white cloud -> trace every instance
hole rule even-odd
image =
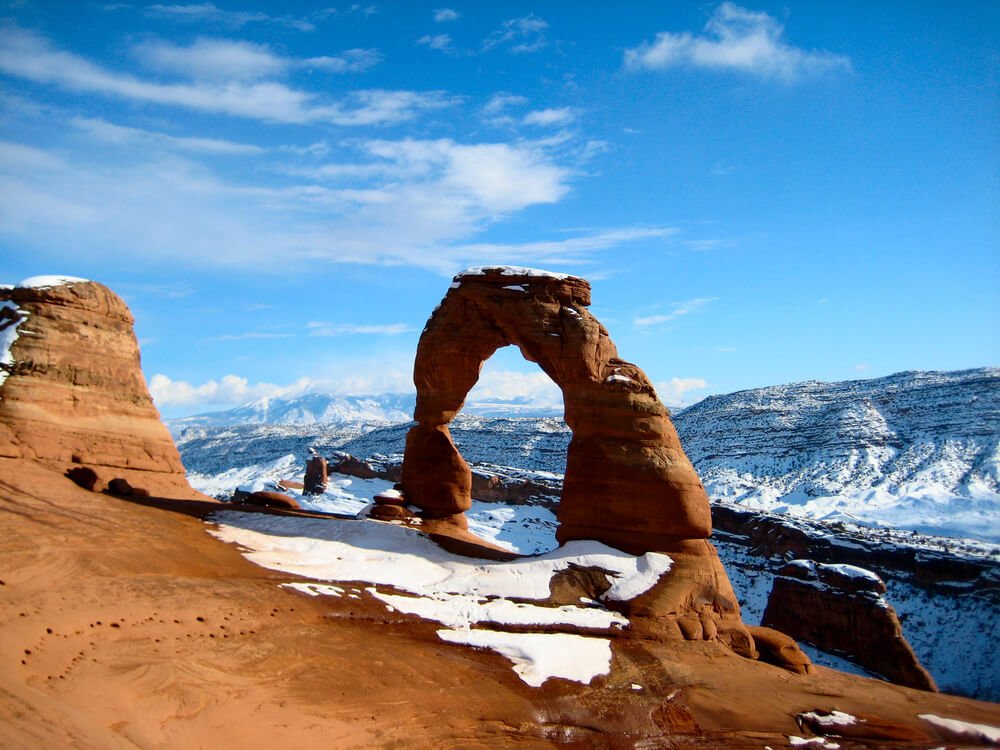
[[[457,11],[449,8],[441,8],[434,11],[433,16],[434,21],[440,23],[454,21],[458,19],[460,15]]]
[[[43,119],[120,146],[115,152],[107,149],[45,150],[19,143],[0,144],[0,239],[54,259],[73,250],[113,263],[140,255],[148,262],[195,267],[206,266],[265,269],[269,272],[297,272],[321,262],[419,266],[444,274],[488,262],[586,262],[593,255],[625,243],[654,240],[673,231],[656,227],[626,227],[581,231],[526,243],[478,243],[475,237],[492,224],[528,207],[559,202],[570,190],[581,160],[581,145],[566,134],[535,140],[460,143],[450,139],[342,141],[335,146],[338,159],[327,161],[321,156],[334,146],[324,143],[255,152],[255,146],[208,138],[199,139],[110,123],[98,118],[71,117],[61,110],[22,108],[12,114],[25,133]],[[239,178],[222,175],[227,166],[202,158],[202,154],[255,153],[254,170],[242,170]]]
[[[183,412],[191,413],[199,408],[216,408],[241,405],[258,399],[279,397],[292,398],[308,393],[330,393],[340,395],[369,395],[387,393],[408,393],[414,390],[410,371],[386,362],[369,362],[353,364],[350,368],[332,378],[318,379],[303,377],[290,384],[279,384],[264,382],[251,382],[243,376],[228,374],[217,380],[211,379],[199,384],[173,379],[162,373],[154,374],[148,383],[150,393],[157,407],[177,411],[179,407],[188,407]]]
[[[197,24],[215,24],[237,28],[253,23],[266,23],[284,26],[306,32],[316,30],[315,22],[326,19],[337,12],[332,8],[321,9],[303,17],[285,16],[271,16],[266,13],[224,10],[209,2],[187,4],[154,4],[145,9],[147,14],[176,21]],[[113,6],[105,6],[106,11],[128,6],[121,4]]]
[[[160,40],[146,41],[133,47],[133,53],[142,64],[157,72],[180,75],[188,78],[204,80],[253,80],[285,74],[290,62],[273,53],[268,46],[249,42],[199,38],[186,47]]]
[[[667,381],[655,382],[654,386],[661,401],[666,405],[672,407],[680,407],[690,405],[694,401],[685,395],[690,391],[705,390],[708,386],[707,381],[701,378],[682,378],[674,377]]]
[[[32,32],[14,28],[0,29],[0,71],[10,75],[75,91],[88,92],[137,101],[274,122],[297,123],[327,122],[342,125],[374,125],[405,122],[424,112],[453,105],[456,100],[439,92],[364,90],[350,93],[339,102],[323,102],[313,93],[294,89],[275,81],[225,80],[167,84],[145,80],[126,74],[108,70],[72,53],[55,49],[46,39]],[[263,59],[249,54],[243,60],[249,70],[255,65],[264,65]]]
[[[466,207],[490,217],[542,203],[555,203],[568,191],[569,170],[553,163],[544,151],[528,143],[515,144],[497,143],[461,144],[449,139],[427,140],[406,139],[401,141],[372,141],[366,146],[371,154],[396,166],[405,173],[425,175],[434,180],[439,196],[451,201],[456,208]]]
[[[153,146],[189,152],[220,155],[254,155],[264,153],[264,149],[254,145],[216,139],[174,136],[158,132],[118,125],[98,118],[75,117],[70,119],[69,124],[95,138],[114,144]]]
[[[504,401],[512,401],[541,408],[554,408],[561,407],[563,403],[562,394],[559,388],[544,372],[538,371],[526,373],[517,371],[492,370],[484,368],[479,380],[467,396],[466,403],[476,403]]]
[[[573,108],[567,107],[561,108],[550,108],[529,112],[523,117],[522,122],[527,125],[531,125],[543,127],[562,126],[568,124],[576,119],[576,112]]]
[[[426,46],[431,49],[442,51],[447,51],[451,50],[451,37],[447,34],[439,34],[437,35],[425,35],[418,39],[417,43]]]
[[[635,317],[633,320],[634,325],[638,327],[646,327],[666,323],[695,312],[712,302],[718,300],[717,296],[708,298],[697,298],[678,303],[672,304],[673,310],[668,313],[639,317]]]
[[[343,51],[340,55],[316,57],[303,59],[299,63],[302,67],[320,69],[336,73],[349,73],[362,72],[369,69],[382,60],[382,54],[375,49],[356,48]]]
[[[660,70],[681,66],[740,71],[761,77],[792,81],[804,75],[851,69],[849,57],[826,52],[805,50],[789,45],[784,39],[784,26],[766,13],[750,11],[731,2],[725,2],[716,9],[704,28],[704,34],[699,36],[686,32],[659,32],[652,43],[646,42],[625,51],[624,60],[627,70]]]
[[[502,24],[500,29],[494,32],[483,41],[483,49],[489,50],[499,46],[505,46],[515,53],[528,53],[540,50],[549,44],[544,34],[548,26],[547,22],[533,14],[522,17],[506,20]]]
[[[308,378],[304,378],[290,385],[283,386],[269,383],[250,383],[247,378],[232,374],[227,375],[218,380],[209,380],[199,385],[193,385],[186,381],[176,381],[165,375],[157,373],[149,380],[149,391],[158,408],[181,406],[189,406],[210,404],[223,405],[237,405],[261,398],[272,397],[294,396],[305,392],[313,384]]]
[[[595,231],[561,240],[520,243],[480,243],[468,244],[455,249],[463,255],[484,262],[493,262],[530,260],[539,263],[577,261],[591,253],[638,241],[664,239],[677,233],[678,229],[667,227],[632,227],[620,229]]]
[[[483,107],[482,110],[483,114],[490,115],[500,114],[508,108],[522,106],[528,103],[529,100],[523,96],[504,93],[498,93],[493,95]]]
[[[284,75],[296,68],[318,69],[336,73],[362,72],[377,64],[381,57],[376,49],[349,49],[336,56],[326,56],[300,59],[284,57],[274,53],[268,45],[249,42],[214,39],[201,37],[185,47],[161,40],[151,40],[133,46],[133,53],[145,66],[158,72],[179,75],[193,80],[212,81],[248,81]]]
[[[386,324],[342,324],[314,321],[310,321],[306,326],[309,331],[309,336],[322,337],[329,337],[347,335],[398,335],[415,331],[416,329],[406,323]]]

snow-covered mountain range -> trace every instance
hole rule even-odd
[[[966,536],[1000,542],[1000,368],[985,368],[953,372],[905,372],[883,378],[832,383],[810,382],[743,391],[707,398],[674,417],[686,452],[696,466],[712,498],[752,507],[825,520],[894,526],[931,534]]]
[[[308,425],[353,422],[361,422],[373,424],[406,421],[412,416],[415,400],[412,394],[386,394],[367,396],[351,396],[317,393],[308,393],[296,397],[288,398],[275,397],[256,400],[233,409],[168,420],[168,427],[175,433],[188,427],[229,427],[239,425],[271,424],[276,425]]]
[[[752,507],[811,518],[897,527],[930,533],[1000,541],[1000,368],[984,368],[954,372],[905,372],[883,378],[832,383],[806,382],[712,396],[674,415],[674,421],[687,452],[713,498]],[[393,411],[384,406],[377,419],[269,425],[249,423],[250,407],[222,413],[230,422],[215,426],[180,419],[170,423],[189,471],[210,474],[267,461],[292,452],[302,456],[311,445],[323,452],[342,450],[359,457],[402,453],[409,414],[395,401],[397,424],[387,424]],[[570,433],[561,419],[460,416],[452,425],[452,435],[468,461],[563,473]],[[268,414],[325,413],[290,403]]]
[[[176,434],[188,427],[230,427],[240,425],[306,425],[360,423],[373,425],[408,421],[414,412],[415,394],[341,395],[325,393],[309,393],[294,397],[279,397],[263,398],[232,409],[167,420],[168,427]],[[499,417],[562,417],[562,407],[540,405],[528,399],[514,398],[508,400],[468,401],[464,408],[464,413],[478,416]]]

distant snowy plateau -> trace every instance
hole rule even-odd
[[[891,528],[1000,543],[1000,368],[985,368],[955,372],[906,372],[883,378],[832,383],[809,382],[742,391],[706,399],[672,416],[684,447],[714,501],[810,519]],[[402,454],[413,396],[342,397],[312,394],[296,399],[265,399],[234,410],[168,421],[193,482],[213,491],[209,478],[233,469],[253,470],[291,453],[301,462],[312,446],[325,455],[339,449],[361,458]],[[562,474],[571,433],[559,417],[483,417],[482,413],[460,416],[451,427],[455,441],[468,461]],[[493,406],[492,414],[504,414],[503,406]]]

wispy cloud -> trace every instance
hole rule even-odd
[[[526,97],[507,93],[495,93],[482,108],[483,115],[496,115],[502,113],[508,108],[526,105],[529,101]]]
[[[697,298],[673,304],[671,312],[647,316],[641,316],[633,318],[633,324],[638,327],[646,327],[664,324],[693,313],[701,309],[711,303],[718,300],[717,296],[707,298]]]
[[[485,262],[517,261],[548,262],[579,260],[594,252],[635,242],[666,239],[680,231],[670,227],[629,227],[608,230],[592,231],[561,240],[520,243],[481,243],[469,244],[454,248],[454,251],[466,257],[476,258]]]
[[[560,108],[548,108],[529,112],[522,119],[522,124],[544,127],[563,126],[567,125],[575,120],[577,116],[576,110],[569,107],[564,107]]]
[[[805,50],[788,44],[784,38],[784,26],[767,13],[751,11],[731,2],[725,2],[718,7],[706,24],[702,36],[686,32],[659,32],[653,42],[645,42],[624,52],[625,68],[631,70],[662,70],[675,67],[686,66],[710,69],[738,71],[764,78],[792,81],[806,75],[838,70],[850,70],[851,64],[849,57],[820,50]]]
[[[316,69],[336,73],[350,73],[363,72],[378,63],[382,56],[375,49],[349,49],[336,56],[326,56],[298,59],[278,55],[267,45],[243,41],[198,38],[189,45],[178,45],[161,40],[146,41],[133,46],[133,54],[148,68],[157,72],[178,75],[191,79],[211,81],[224,80],[248,81],[284,75],[297,68]]]
[[[454,21],[458,19],[461,15],[456,11],[449,8],[442,8],[434,10],[433,17],[434,21],[440,23]]]
[[[440,92],[391,91],[374,89],[351,92],[339,102],[322,101],[317,95],[292,88],[280,82],[235,80],[161,83],[106,69],[72,53],[56,49],[44,38],[32,32],[8,27],[0,31],[0,71],[10,75],[75,91],[94,93],[129,100],[275,122],[294,123],[327,122],[347,126],[378,125],[408,121],[427,111],[452,106],[456,100]],[[250,55],[247,65],[264,64],[264,58]]]
[[[74,117],[69,120],[69,124],[91,136],[109,143],[124,145],[144,145],[204,154],[244,156],[264,153],[264,149],[255,145],[217,139],[195,137],[175,136],[154,131],[118,125],[99,118]]]
[[[316,337],[330,337],[348,335],[382,335],[393,336],[412,332],[417,330],[405,323],[385,324],[348,324],[313,321],[306,324],[308,335]]]
[[[436,35],[424,35],[417,40],[417,44],[423,45],[435,50],[449,52],[454,50],[451,45],[452,39],[448,34],[438,34]]]
[[[324,8],[304,16],[274,16],[261,12],[227,10],[217,7],[213,2],[183,4],[152,4],[144,10],[149,15],[185,23],[198,24],[213,24],[234,28],[240,28],[249,24],[259,23],[279,25],[306,32],[315,30],[317,22],[331,17],[336,14],[335,8]],[[121,4],[113,6],[104,6],[108,9],[120,9],[128,6]]]
[[[321,263],[417,266],[445,274],[486,262],[586,262],[616,246],[665,238],[674,231],[663,227],[630,226],[580,231],[525,243],[482,243],[475,240],[485,229],[528,207],[560,202],[571,190],[589,146],[564,133],[530,141],[461,143],[450,139],[376,139],[336,143],[337,160],[324,159],[329,144],[270,148],[258,154],[252,144],[168,134],[91,118],[74,117],[61,110],[21,107],[14,115],[27,133],[36,121],[61,122],[73,130],[120,147],[113,153],[92,149],[41,149],[21,143],[0,143],[0,238],[57,257],[64,246],[110,261],[140,253],[147,262],[196,267],[210,266],[292,272]],[[198,157],[232,152],[255,156],[255,168],[233,177],[224,163]]]
[[[549,25],[546,21],[533,14],[504,21],[499,29],[495,31],[483,41],[483,50],[489,50],[499,47],[505,47],[514,53],[528,53],[537,51],[547,46],[546,31]]]

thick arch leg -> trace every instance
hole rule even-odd
[[[443,518],[463,513],[471,507],[471,470],[455,446],[446,425],[431,426],[418,424],[411,428],[407,436],[402,481],[407,502],[422,509],[424,516],[428,518]]]

